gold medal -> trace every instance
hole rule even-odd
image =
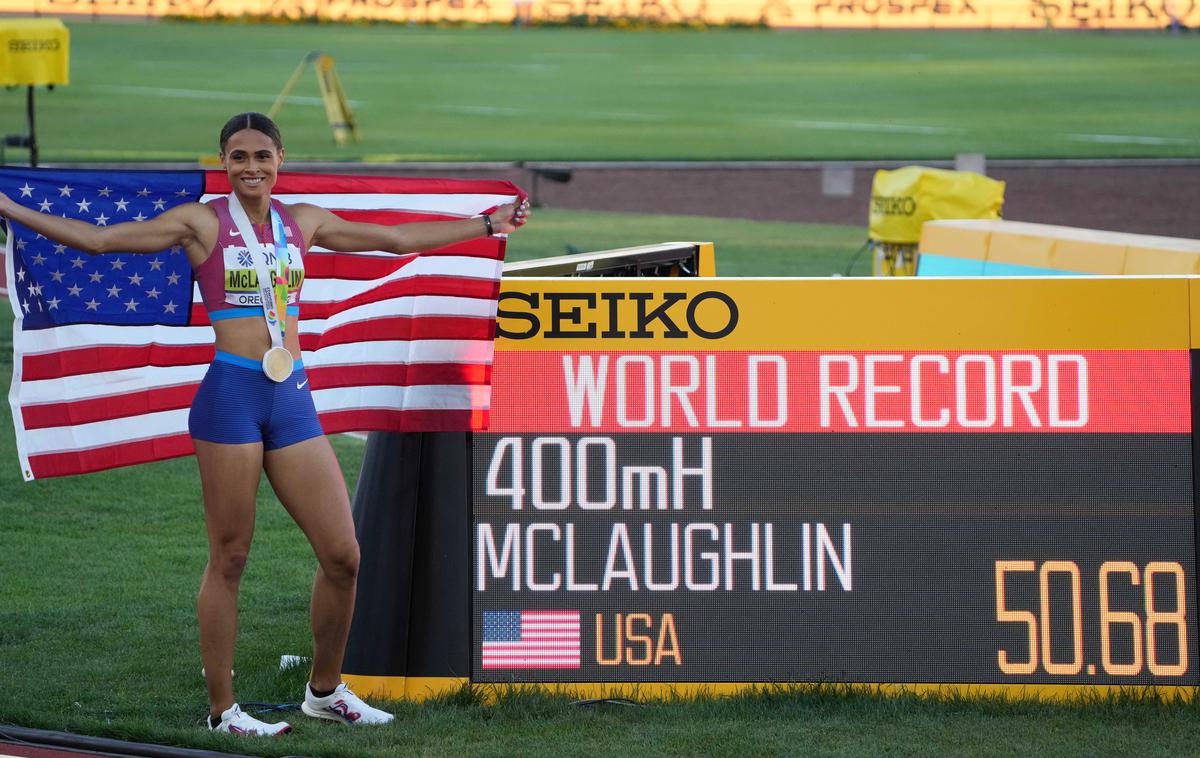
[[[274,382],[283,382],[290,376],[293,370],[294,362],[293,355],[284,347],[271,347],[264,355],[262,363],[265,375]]]

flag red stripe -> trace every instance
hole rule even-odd
[[[396,254],[387,256],[377,255],[360,255],[353,252],[333,251],[316,251],[308,253],[304,259],[307,273],[309,266],[309,261],[320,256],[327,256],[334,254],[345,257],[347,262],[356,263],[360,261],[375,262],[385,265],[400,260],[410,259],[418,254],[423,257],[436,256],[456,256],[480,259],[502,260],[504,253],[504,240],[499,238],[474,238],[466,241],[414,253]]]
[[[415,222],[439,222],[461,220],[462,217],[443,213],[402,210],[378,209],[339,209],[333,212],[338,216],[348,221],[392,225]],[[483,222],[477,222],[481,227]]]
[[[348,431],[423,431],[427,432],[446,431],[478,430],[486,428],[488,412],[480,409],[466,410],[417,410],[405,411],[380,409],[332,411],[320,414],[320,419],[326,435]]]
[[[211,322],[207,310],[203,304],[198,302],[193,302],[191,306],[189,326],[210,326]]]
[[[22,408],[22,419],[27,430],[91,423],[189,407],[200,384],[191,383],[183,385],[158,388],[112,396],[26,406]],[[487,385],[490,379],[490,366],[446,363],[442,364],[335,366],[308,370],[313,389],[321,389],[351,386],[470,385]]]
[[[331,302],[318,302],[306,301],[301,304],[301,319],[327,318],[332,314],[351,307],[390,298],[416,295],[466,297],[480,299],[495,299],[498,294],[499,284],[491,280],[461,277],[431,275],[398,280],[364,292],[350,300],[336,302],[343,307],[331,311]],[[191,305],[190,326],[208,326],[212,323],[203,304],[196,302]],[[360,277],[338,275],[336,278],[343,280],[370,280],[377,277],[368,274]],[[306,275],[307,280],[314,278]],[[386,270],[380,276],[388,274]]]
[[[327,278],[349,280],[368,280],[380,278],[396,271],[416,259],[416,254],[398,256],[359,255],[327,252],[312,252],[304,257],[305,279],[310,280]]]
[[[351,176],[347,175],[284,172],[279,174],[271,193],[278,195],[289,194],[373,194],[377,193],[398,194],[485,194],[514,195],[524,199],[527,194],[511,182],[499,180],[478,180]],[[222,171],[205,171],[204,193],[209,194],[230,192],[231,188],[226,174]]]
[[[416,259],[418,254],[387,256],[332,252],[312,252],[304,257],[306,282],[317,279],[370,280],[384,277],[393,273]],[[500,259],[503,248],[500,240],[486,241],[487,249],[480,249],[480,241],[471,241],[420,253],[421,257],[454,255],[462,257],[494,259]]]
[[[208,344],[173,346],[153,343],[147,345],[86,347],[44,354],[23,356],[22,365],[22,381],[44,380],[148,366],[165,367],[195,365],[210,363],[215,353],[214,345]]]
[[[499,281],[447,276],[420,276],[387,283],[348,299],[334,302],[307,302],[302,305],[302,317],[323,319],[354,307],[392,298],[423,295],[451,296],[480,299],[497,299],[499,290]]]
[[[323,347],[357,342],[391,340],[488,340],[494,337],[495,323],[492,319],[444,316],[394,316],[354,322],[330,329],[321,334],[300,334],[301,350],[311,351]]]
[[[25,428],[29,430],[90,423],[189,407],[198,388],[198,382],[183,385],[146,390],[114,396],[23,407],[22,414]]]
[[[192,454],[194,450],[188,433],[167,436],[123,443],[80,451],[33,455],[29,457],[30,468],[35,478],[70,475],[173,458]]]
[[[486,385],[490,382],[491,370],[489,365],[444,363],[429,364],[374,364],[325,366],[306,369],[314,390],[356,386],[403,386],[440,385]]]
[[[81,348],[50,354],[24,356],[23,361],[23,381],[44,380],[148,366],[162,367],[210,364],[216,351],[212,345],[165,346],[153,344],[144,346],[109,346]],[[369,385],[449,384],[485,384],[491,380],[491,365],[449,363],[424,364],[368,364],[315,367],[308,369],[315,388],[350,386],[357,383]],[[335,374],[353,378],[347,381],[328,381],[326,377]],[[402,377],[421,377],[420,381],[406,380]]]

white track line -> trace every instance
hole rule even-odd
[[[1194,144],[1199,141],[1195,139],[1129,135],[1089,134],[1085,133],[1068,133],[1061,136],[1077,141],[1111,144],[1174,145]]]
[[[853,131],[936,135],[962,131],[963,130],[946,127],[862,122],[820,121],[804,120],[792,120],[776,119],[775,123],[785,126],[804,129],[835,131]]]
[[[115,85],[95,84],[81,87],[86,90],[119,94],[148,95],[158,97],[226,101],[242,101],[253,102],[274,101],[276,94],[258,94],[228,91],[173,88],[147,87],[131,85]],[[323,98],[291,95],[285,99],[285,103],[302,105],[323,106]],[[350,100],[349,104],[356,109],[365,106],[365,101]]]

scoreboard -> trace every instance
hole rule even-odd
[[[471,550],[472,682],[601,683],[819,682],[1039,686],[1195,686],[1197,666],[1192,357],[1194,283],[1185,278],[965,280],[505,280],[500,299],[490,429],[473,440]]]

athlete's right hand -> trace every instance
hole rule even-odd
[[[2,192],[0,192],[0,217],[5,217],[6,219],[9,215],[9,208],[12,206],[13,202],[9,197]]]

